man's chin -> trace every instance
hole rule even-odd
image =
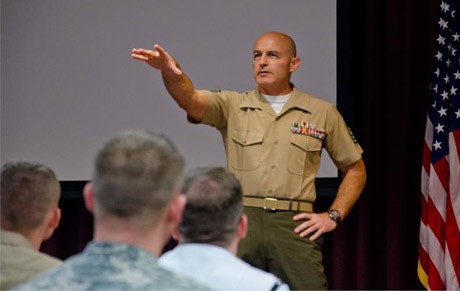
[[[271,85],[273,83],[273,79],[272,81],[271,79],[266,77],[261,77],[259,76],[255,78],[256,83],[260,86],[265,85]]]

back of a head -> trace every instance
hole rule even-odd
[[[2,167],[1,174],[1,229],[22,233],[26,233],[40,226],[48,212],[58,206],[60,194],[60,186],[55,174],[51,169],[41,164],[28,162],[17,162],[13,163],[7,163]]]
[[[180,187],[184,165],[184,160],[173,144],[165,137],[144,131],[125,131],[110,140],[99,152],[96,158],[93,179],[92,181],[95,199],[95,205],[94,214],[96,219],[107,217],[114,217],[134,221],[138,224],[148,226],[153,225],[175,193]]]
[[[243,213],[243,198],[241,185],[231,172],[224,168],[218,168],[208,167],[206,168],[199,168],[189,173],[185,179],[184,185],[182,191],[187,197],[187,202],[182,221],[179,226],[180,241],[187,243],[208,243],[227,247],[232,241],[236,234],[238,222]]]

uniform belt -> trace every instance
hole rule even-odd
[[[244,206],[251,207],[261,208],[274,211],[277,210],[296,211],[313,212],[313,205],[311,202],[292,200],[286,199],[282,199],[271,197],[261,197],[245,196],[243,200]]]

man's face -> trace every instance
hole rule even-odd
[[[287,39],[281,35],[268,33],[261,36],[256,42],[254,46],[253,57],[253,72],[256,83],[261,87],[285,86],[289,84],[291,72],[296,71],[295,60],[294,53],[291,44],[288,39]]]

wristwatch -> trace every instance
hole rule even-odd
[[[336,222],[338,225],[341,221],[341,215],[339,211],[335,209],[331,209],[327,211],[329,218]]]

